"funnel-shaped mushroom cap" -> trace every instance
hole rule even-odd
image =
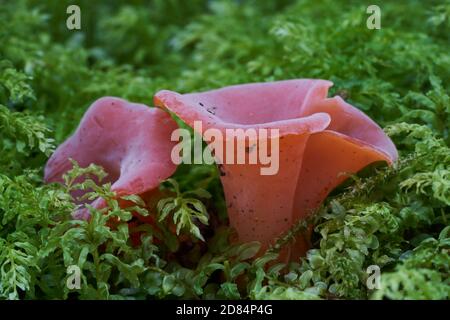
[[[140,104],[131,103],[121,99],[112,97],[105,97],[94,102],[83,117],[79,126],[74,134],[59,146],[46,165],[44,178],[46,182],[62,182],[64,173],[73,168],[69,158],[75,159],[80,166],[84,167],[93,163],[102,166],[108,174],[107,180],[112,183],[112,190],[119,195],[141,194],[157,187],[161,181],[173,174],[176,168],[171,160],[170,156],[174,143],[170,141],[171,133],[177,128],[176,124],[166,112]],[[100,206],[101,200],[95,200],[94,205]]]
[[[356,172],[376,160],[390,163],[397,158],[397,153],[394,145],[377,124],[356,108],[346,103],[339,97],[327,98],[328,88],[333,84],[329,81],[304,79],[233,86],[201,93],[181,94],[164,90],[156,94],[154,100],[156,106],[166,108],[173,112],[189,125],[193,126],[195,121],[201,121],[204,129],[214,128],[223,132],[230,128],[258,128],[279,129],[279,134],[269,138],[268,144],[279,143],[278,153],[270,156],[279,158],[279,169],[274,175],[261,175],[262,164],[236,164],[224,163],[221,167],[221,179],[224,189],[230,223],[237,231],[239,241],[260,241],[265,248],[306,214],[321,203],[331,190],[344,179],[340,173]],[[306,244],[299,240],[293,252],[295,257],[304,252]],[[256,146],[261,141],[244,137],[245,141]],[[229,138],[225,137],[222,141],[225,145]],[[248,153],[252,152],[250,147]]]

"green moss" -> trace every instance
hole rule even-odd
[[[366,29],[366,6],[358,1],[191,1],[75,1],[82,8],[82,30],[69,32],[65,27],[66,7],[74,1],[50,1],[19,0],[3,3],[0,10],[0,279],[0,299],[37,298],[51,299],[68,297],[109,299],[148,298],[202,298],[303,299],[332,298],[447,299],[449,291],[450,152],[449,145],[450,102],[447,84],[450,80],[450,57],[448,53],[450,1],[404,1],[380,5],[382,12],[382,30]],[[296,226],[260,259],[249,261],[259,248],[257,243],[231,247],[227,240],[226,214],[218,172],[214,166],[180,166],[174,177],[182,192],[204,189],[213,196],[209,200],[193,194],[189,201],[198,205],[198,211],[182,214],[175,221],[190,245],[182,244],[161,220],[156,227],[148,226],[140,247],[132,247],[126,222],[131,218],[129,210],[120,209],[108,186],[74,185],[73,178],[85,172],[100,174],[99,168],[74,169],[65,186],[43,185],[42,170],[51,151],[72,132],[89,104],[103,95],[112,95],[151,105],[153,93],[162,88],[183,92],[198,91],[238,83],[309,77],[329,79],[336,83],[332,93],[339,93],[382,125],[395,142],[400,152],[400,161],[392,168],[372,166],[333,192],[311,221],[315,223],[313,247],[304,259],[288,266],[288,273],[280,271],[285,266],[271,263],[279,249],[305,228],[305,222]],[[104,196],[112,208],[106,216],[104,211],[91,210],[94,217],[90,222],[75,223],[69,218],[76,205],[69,193],[73,188],[94,188],[91,197]],[[77,264],[83,273],[81,290],[69,291],[66,285],[67,266]],[[367,267],[375,264],[381,267],[381,289],[371,291],[366,288]],[[113,230],[106,222],[111,216],[120,217],[122,223]],[[209,227],[191,224],[195,214]],[[137,197],[135,210],[152,215],[140,206]]]

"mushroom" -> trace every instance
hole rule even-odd
[[[330,191],[346,178],[340,173],[355,173],[371,163],[378,161],[384,161],[390,164],[398,157],[395,146],[378,125],[363,113],[338,97],[326,98],[332,82],[323,80],[300,79],[273,82],[238,85],[200,93],[182,94],[166,90],[158,92],[154,98],[154,105],[169,110],[203,136],[209,146],[221,144],[225,151],[227,142],[234,139],[235,145],[242,139],[248,153],[257,152],[255,146],[261,147],[264,139],[268,145],[279,145],[278,155],[279,165],[276,174],[264,175],[262,170],[267,166],[260,162],[253,164],[246,162],[242,164],[226,163],[226,152],[214,155],[219,167],[227,205],[230,224],[236,231],[238,242],[259,241],[263,250],[273,244],[275,239],[291,228],[298,220],[303,219],[326,198]],[[244,136],[231,138],[226,135],[228,129],[277,129],[278,133],[266,138]],[[309,242],[298,238],[296,242],[282,255],[294,259],[306,252]],[[219,130],[224,136],[220,141],[212,140],[207,129]],[[201,130],[194,124],[201,120]],[[237,146],[232,152],[238,153]]]
[[[176,169],[176,165],[171,160],[170,156],[174,143],[170,141],[170,135],[177,127],[175,121],[165,112],[156,108],[150,108],[142,104],[130,103],[125,100],[113,97],[104,97],[94,102],[85,114],[74,134],[58,147],[46,164],[44,176],[45,182],[63,182],[63,174],[72,168],[71,159],[77,161],[80,166],[84,167],[93,163],[102,166],[108,174],[106,180],[112,184],[111,189],[116,192],[117,196],[121,196],[147,193],[158,187],[159,183],[173,174]],[[75,213],[76,218],[85,219],[89,218],[88,210],[80,210]],[[91,205],[99,209],[105,205],[103,199],[96,199]]]

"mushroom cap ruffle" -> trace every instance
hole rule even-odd
[[[204,129],[214,128],[225,132],[226,129],[278,129],[281,135],[308,133],[322,131],[329,125],[331,120],[328,114],[321,112],[317,112],[307,116],[301,117],[302,104],[307,101],[308,87],[323,83],[328,83],[328,81],[318,80],[286,80],[273,83],[257,83],[231,86],[200,93],[181,94],[167,90],[159,91],[154,98],[155,106],[165,108],[172,112],[189,125],[193,126],[194,121],[199,120],[203,122]]]
[[[74,134],[61,144],[47,162],[44,175],[45,182],[63,182],[63,174],[72,168],[72,164],[69,159],[75,160],[80,166],[85,167],[92,163],[102,166],[108,174],[106,181],[112,183],[112,188],[119,196],[144,193],[157,187],[161,181],[173,174],[177,166],[172,162],[170,156],[174,143],[170,139],[171,134],[177,127],[175,121],[165,112],[156,108],[150,108],[142,104],[131,103],[125,100],[113,97],[104,97],[94,102],[85,114]],[[97,206],[101,206],[101,199],[97,199],[93,204]]]

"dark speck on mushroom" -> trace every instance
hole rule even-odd
[[[220,174],[220,176],[225,176],[226,174],[226,173],[223,168],[223,165],[221,164],[219,164],[218,167]]]
[[[256,146],[256,144],[252,144],[251,146],[246,146],[245,148],[245,152],[248,153],[252,152],[253,150]]]

